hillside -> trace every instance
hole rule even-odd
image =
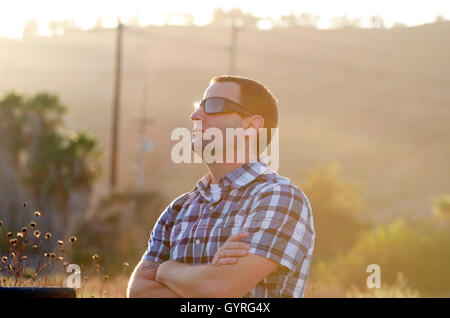
[[[345,176],[358,181],[364,186],[368,205],[364,215],[377,221],[388,220],[400,215],[425,216],[431,213],[430,202],[435,196],[450,192],[449,164],[450,160],[450,41],[450,22],[441,22],[412,28],[319,30],[304,28],[261,30],[244,29],[239,33],[237,69],[239,74],[260,80],[267,85],[280,101],[280,172],[300,185],[313,166],[339,161]],[[155,118],[155,124],[149,128],[148,134],[155,142],[156,148],[147,156],[145,187],[163,191],[169,199],[192,188],[196,180],[206,172],[206,168],[200,165],[175,165],[170,160],[170,149],[176,142],[170,140],[170,132],[177,127],[192,127],[189,117],[194,101],[200,99],[212,76],[227,73],[230,30],[216,27],[184,27],[166,26],[126,30],[124,37],[124,61],[120,150],[120,178],[122,188],[134,187],[137,138],[137,129],[133,122],[140,114],[143,101],[143,84],[148,83],[148,116]],[[24,41],[0,39],[0,92],[16,88],[30,94],[43,89],[56,93],[69,108],[67,119],[71,129],[87,129],[98,137],[105,152],[104,160],[106,173],[109,154],[114,55],[114,30],[75,31],[53,38],[40,38]],[[100,194],[106,183],[105,176],[99,186]]]

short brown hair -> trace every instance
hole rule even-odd
[[[252,79],[239,76],[221,75],[213,78],[210,83],[211,84],[219,82],[236,82],[241,88],[241,104],[245,109],[262,116],[264,119],[264,128],[274,128],[278,127],[278,101],[275,96],[273,96],[269,89],[264,85],[257,81]]]
[[[267,128],[268,143],[270,143],[272,137],[270,129],[278,127],[278,100],[265,85],[255,80],[239,76],[221,75],[222,76],[217,76],[211,79],[210,84],[213,84],[219,82],[234,82],[240,85],[241,106],[246,109],[256,114],[261,115],[264,119],[264,128]]]

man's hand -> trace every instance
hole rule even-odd
[[[238,257],[243,257],[247,255],[250,248],[250,245],[246,243],[238,242],[242,239],[248,236],[250,234],[247,232],[242,232],[230,236],[227,240],[223,246],[221,246],[214,256],[213,260],[211,264],[216,266],[223,265],[230,265],[238,263]]]

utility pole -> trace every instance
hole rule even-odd
[[[152,139],[146,139],[146,128],[154,123],[154,119],[146,116],[146,112],[148,96],[148,83],[145,83],[142,88],[142,107],[141,114],[140,118],[136,119],[135,124],[137,125],[138,135],[138,148],[136,160],[136,192],[140,192],[142,188],[144,179],[145,154],[153,149],[154,145]]]
[[[233,19],[232,24],[231,41],[229,51],[229,73],[230,75],[234,75],[236,71],[236,62],[237,48],[238,34],[240,27],[240,21],[234,20]]]
[[[121,68],[122,46],[122,36],[123,26],[118,18],[116,45],[115,73],[114,95],[112,131],[112,143],[110,179],[110,193],[114,192],[117,183],[118,165],[118,153],[119,145],[118,138],[119,134],[120,98],[121,76]]]

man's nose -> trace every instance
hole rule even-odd
[[[203,108],[204,107],[199,107],[190,115],[190,119],[193,121],[198,120],[203,120],[205,118],[205,114]]]

